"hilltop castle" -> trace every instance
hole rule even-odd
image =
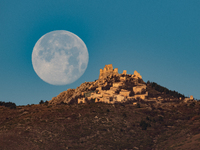
[[[168,95],[167,99],[165,93],[156,91],[155,89],[151,87],[142,80],[142,76],[136,71],[135,70],[133,74],[127,74],[127,71],[125,70],[121,73],[122,74],[118,73],[118,68],[113,69],[112,63],[108,65],[104,65],[106,66],[102,69],[101,70],[100,68],[99,79],[92,82],[87,82],[83,83],[78,87],[75,89],[69,89],[60,93],[57,97],[53,97],[51,101],[49,102],[50,104],[67,103],[69,104],[78,103],[101,102],[113,104],[116,103],[134,102],[135,103],[141,100],[144,101],[159,103],[160,104],[166,100],[169,101],[178,100],[172,96]],[[192,95],[190,98],[186,98],[182,99],[182,97],[179,97],[179,100],[185,102],[195,101]],[[147,89],[147,84],[148,86],[149,89]]]
[[[127,70],[123,70],[123,73],[121,74],[118,73],[118,68],[113,69],[112,63],[108,65],[105,65],[104,69],[100,69],[99,80],[98,78],[97,85],[96,92],[91,92],[85,97],[80,98],[78,99],[78,103],[85,103],[87,98],[87,100],[95,99],[95,102],[115,103],[118,102],[126,102],[127,100],[136,99],[143,99],[143,100],[148,96],[148,92],[146,90],[146,84],[142,82],[139,82],[139,80],[142,81],[142,76],[136,71],[135,70],[133,75],[127,74]],[[129,82],[130,86],[129,85],[129,89],[126,89],[126,82]],[[95,84],[94,82],[94,84],[89,87],[92,88]]]
[[[112,64],[108,64],[110,65],[105,65],[104,69],[100,69],[99,79],[101,79],[105,78],[110,75],[119,75],[118,70],[118,68],[113,69],[113,68]],[[142,76],[135,70],[133,75],[131,76],[134,77],[136,79],[140,78],[141,80],[142,78]],[[124,69],[122,74],[125,75],[127,74],[127,71],[125,70]]]
[[[110,75],[118,75],[118,68],[115,68],[113,71],[113,67],[112,64],[108,64],[110,65],[105,65],[104,69],[100,69],[99,79],[105,78],[106,77]]]

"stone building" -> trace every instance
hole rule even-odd
[[[146,90],[146,86],[147,85],[143,84],[141,85],[140,85],[133,87],[133,91],[136,95],[137,93],[141,94],[143,90]]]
[[[122,74],[125,75],[127,74],[127,71],[125,70],[124,69]]]
[[[102,79],[110,75],[117,75],[118,73],[118,68],[115,68],[113,71],[113,67],[112,64],[108,64],[110,65],[105,65],[104,69],[100,69],[99,79]]]
[[[135,99],[141,99],[145,100],[148,95],[148,92],[144,93],[142,93],[146,91],[146,84],[141,83],[137,83],[133,88],[132,86],[132,90],[122,89],[123,85],[126,84],[127,80],[131,80],[129,79],[131,78],[136,81],[138,81],[138,79],[142,79],[142,76],[136,71],[134,71],[134,73],[132,76],[128,75],[126,70],[123,70],[123,73],[121,74],[118,73],[118,68],[113,69],[112,63],[108,65],[105,65],[104,69],[100,69],[99,79],[98,81],[98,85],[96,88],[96,92],[91,91],[84,94],[84,97],[87,97],[87,100],[95,99],[95,102],[113,103],[118,102],[124,102],[128,100]],[[115,75],[119,77],[119,81],[112,80],[110,85],[111,87],[107,89],[103,88],[101,88],[107,86],[109,81],[106,78],[109,76],[113,76],[111,75]],[[78,103],[84,103],[86,102],[85,98],[81,97],[83,98],[78,99]],[[136,94],[134,95],[130,96],[131,92],[133,92]]]
[[[136,79],[140,78],[141,80],[142,78],[142,76],[135,70],[133,75],[132,76]]]
[[[129,91],[122,89],[121,90],[119,94],[125,97],[128,97],[130,95],[130,91]]]

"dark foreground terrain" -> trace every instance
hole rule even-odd
[[[197,150],[200,146],[200,102],[194,102],[192,103],[182,103],[156,107],[139,103],[135,105],[131,104],[117,104],[113,105],[100,103],[68,105],[63,104],[59,105],[53,105],[43,104],[39,105],[17,106],[14,110],[0,105],[0,150],[59,150],[69,149],[86,150],[122,150],[126,149],[141,150],[146,150],[155,149],[162,150],[166,149]]]

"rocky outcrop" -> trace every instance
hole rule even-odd
[[[53,104],[68,103],[77,103],[78,98],[86,96],[85,95],[85,93],[89,92],[87,91],[92,91],[96,90],[98,84],[95,80],[95,82],[87,82],[83,83],[78,87],[75,89],[68,89],[67,91],[61,92],[58,96],[51,98],[53,99],[49,101],[49,104]]]
[[[73,95],[75,93],[75,89],[68,89],[67,91],[61,92],[58,96],[51,98],[53,99],[49,101],[49,104],[58,104],[63,102],[64,103],[69,103],[70,99]]]

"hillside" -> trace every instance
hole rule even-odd
[[[139,149],[141,150],[156,149],[162,150],[167,149],[198,149],[200,145],[200,103],[198,102],[188,104],[184,103],[175,105],[168,105],[157,107],[153,105],[149,106],[145,104],[139,103],[137,105],[127,104],[116,104],[114,105],[102,103],[97,103],[68,105],[64,104],[58,105],[47,105],[45,104],[39,105],[19,106],[15,109],[11,109],[0,105],[0,149],[7,150],[31,149],[35,150],[39,149],[44,150],[55,149],[59,150],[66,149],[85,149],[113,150],[120,149],[132,149],[134,150]]]
[[[120,75],[117,68],[113,69],[111,65],[106,65],[104,69],[100,69],[99,79],[95,81],[83,83],[75,89],[69,89],[60,93],[57,97],[52,98],[52,100],[44,102],[42,101],[38,105],[17,106],[11,102],[0,102],[0,149],[5,150],[17,150],[21,149],[26,150],[48,150],[52,149],[61,150],[67,149],[76,150],[164,150],[170,149],[175,150],[179,149],[184,150],[192,149],[197,150],[200,146],[200,101],[196,101],[192,96],[188,98],[178,92],[170,90],[153,82],[144,82],[141,75],[136,70],[132,76],[125,71]]]

